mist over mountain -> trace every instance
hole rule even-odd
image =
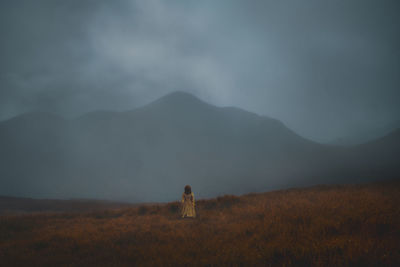
[[[329,143],[335,145],[355,145],[364,143],[369,142],[374,140],[385,136],[396,130],[400,129],[400,120],[387,124],[383,125],[379,127],[377,127],[368,131],[358,131],[352,134],[337,138],[327,143]]]
[[[286,127],[280,121],[233,107],[219,107],[208,104],[188,93],[174,92],[140,108],[125,112],[99,111],[88,113],[78,118],[68,120],[52,114],[37,112],[24,114],[0,123],[0,195],[48,198],[96,198],[137,201],[169,201],[179,198],[185,184],[190,184],[198,197],[210,197],[222,194],[238,194],[265,191],[273,189],[324,183],[359,182],[381,179],[398,178],[400,173],[398,161],[400,149],[400,131],[396,131],[378,140],[357,146],[345,147],[319,144],[303,138]]]

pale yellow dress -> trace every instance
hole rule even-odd
[[[182,201],[182,208],[181,212],[182,214],[182,218],[187,217],[192,217],[192,218],[196,217],[195,206],[195,201],[193,192],[189,194],[187,194],[183,193],[181,203]]]

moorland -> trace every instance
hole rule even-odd
[[[0,261],[2,266],[185,266],[400,266],[400,206],[400,185],[397,181],[357,185],[324,185],[241,195],[227,195],[196,201],[197,219],[180,219],[180,202],[146,204],[71,212],[44,211],[0,216]]]

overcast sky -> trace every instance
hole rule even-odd
[[[21,113],[36,110],[48,111],[72,117],[97,109],[128,110],[145,104],[175,90],[187,91],[213,104],[221,106],[235,106],[280,120],[293,130],[308,138],[323,141],[360,131],[365,131],[400,120],[400,1],[370,0],[252,1],[147,0],[137,1],[73,0],[37,0],[33,1],[1,0],[0,8],[0,121]]]

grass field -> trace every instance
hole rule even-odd
[[[394,182],[377,184],[336,186],[319,186],[302,189],[294,189],[239,196],[222,196],[214,199],[200,200],[196,203],[198,219],[181,219],[179,215],[179,202],[137,206],[89,212],[45,213],[0,216],[0,266],[186,266],[371,266],[400,266],[400,183]]]

